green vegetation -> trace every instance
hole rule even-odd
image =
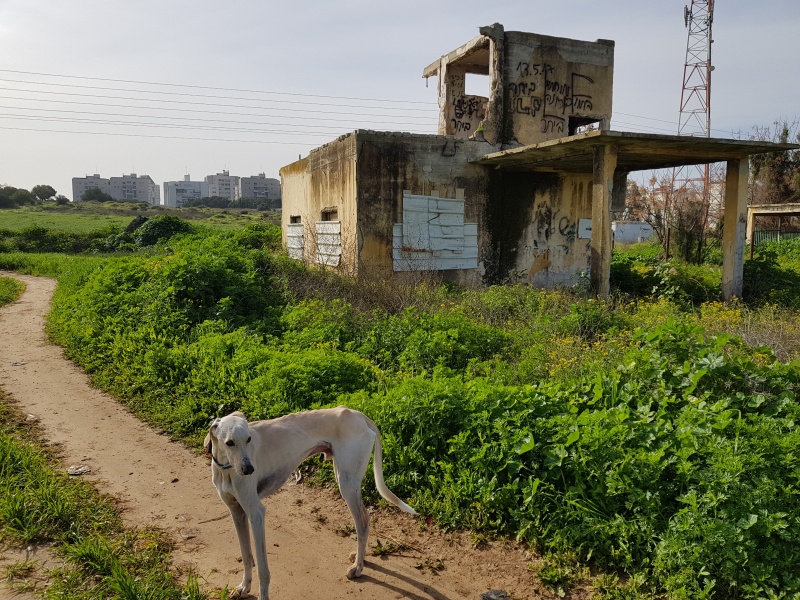
[[[169,569],[170,542],[164,534],[154,529],[125,530],[111,500],[104,497],[83,481],[69,478],[53,457],[41,449],[40,434],[15,407],[8,397],[0,391],[0,542],[19,545],[47,544],[64,563],[48,573],[49,584],[40,590],[45,598],[95,599],[99,598],[199,600],[206,597],[199,590],[196,578],[191,575],[186,586],[177,583]],[[5,577],[14,586],[30,590],[31,582],[24,583],[27,575],[37,567],[26,561],[5,568]]]
[[[787,598],[800,596],[800,430],[800,329],[796,289],[775,279],[777,272],[790,283],[800,274],[800,241],[762,249],[745,276],[763,278],[744,305],[720,303],[718,268],[655,263],[647,248],[633,248],[615,257],[613,279],[619,295],[606,301],[587,298],[578,290],[545,291],[518,285],[466,291],[421,280],[411,287],[366,277],[354,281],[302,266],[277,253],[278,234],[275,227],[254,224],[238,231],[193,230],[124,256],[60,257],[56,255],[0,254],[0,267],[60,274],[48,327],[51,335],[100,387],[109,390],[144,418],[198,445],[211,418],[241,408],[252,418],[271,417],[297,410],[342,404],[364,411],[382,427],[388,486],[442,526],[517,537],[548,556],[538,575],[553,590],[565,590],[587,576],[586,564],[603,573],[593,581],[600,596],[619,598]],[[332,477],[323,464],[320,478]]]
[[[0,306],[10,303],[19,298],[25,289],[25,284],[16,279],[0,276]]]

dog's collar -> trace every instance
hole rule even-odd
[[[220,468],[224,470],[232,468],[233,464],[223,464],[218,461],[214,455],[212,451],[212,444],[210,441],[206,449],[206,454],[211,457],[212,461]]]

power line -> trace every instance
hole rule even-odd
[[[667,129],[651,127],[653,129],[660,129],[664,131],[669,131],[674,133],[678,123],[677,121],[668,120],[620,112],[615,111],[613,115],[621,115],[644,120],[670,124],[673,128],[668,130]],[[711,128],[711,131],[733,136],[735,138],[739,135],[741,135],[741,131],[726,130],[715,128]],[[631,124],[620,121],[615,121],[615,123],[624,124]]]
[[[87,98],[94,98],[128,100],[155,103],[183,104],[199,106],[216,106],[236,108],[247,108],[256,109],[261,108],[257,106],[217,103],[182,101],[184,100],[151,99],[125,96],[116,96],[93,94],[84,94],[67,92],[35,90],[4,86],[0,86],[0,90],[3,90],[41,94],[52,94],[62,96],[77,96]],[[341,115],[368,116],[387,116],[410,119],[426,119],[430,120],[430,117],[419,117],[411,115],[394,114],[390,115],[380,114],[328,111],[308,109],[274,108],[276,110],[294,112],[306,112]],[[341,108],[374,108],[372,107],[347,107],[342,104]],[[377,110],[381,109],[378,107],[373,107]]]
[[[154,110],[167,111],[177,111],[185,113],[210,114],[217,114],[243,116],[258,116],[274,117],[278,116],[284,119],[299,119],[321,121],[344,122],[351,122],[351,120],[327,118],[322,118],[310,116],[277,115],[273,113],[259,113],[233,112],[218,110],[208,110],[184,108],[158,107],[152,107],[123,104],[99,103],[86,102],[70,100],[64,100],[29,98],[14,96],[9,96],[0,94],[0,98],[7,99],[52,104],[56,103],[61,104],[71,104],[87,106],[97,106],[121,108],[130,108],[150,111]],[[375,123],[393,124],[393,122],[389,122],[369,121]],[[32,108],[28,110],[46,110]],[[365,116],[381,116],[379,115],[362,115]],[[341,113],[344,115],[348,113]]]
[[[153,123],[98,119],[91,119],[48,116],[14,115],[0,113],[0,118],[15,120],[30,120],[54,122],[92,124],[102,126],[109,125],[133,127],[151,127],[173,129],[180,129],[204,131],[233,131],[243,133],[252,133],[257,134],[266,133],[292,135],[320,136],[341,135],[345,133],[341,129],[324,132],[308,132],[267,129],[239,128],[235,127],[187,125],[164,123]]]
[[[125,83],[141,85],[151,85],[197,89],[205,89],[219,91],[228,91],[240,93],[250,93],[322,98],[333,99],[386,102],[391,103],[414,104],[424,104],[428,106],[429,102],[368,98],[350,97],[342,96],[307,94],[287,92],[281,92],[261,90],[255,90],[209,86],[141,81],[71,75],[23,71],[7,69],[0,69],[0,72],[5,72],[31,75],[80,79],[98,81],[105,81],[119,83]]]
[[[116,116],[139,118],[168,119],[174,119],[188,121],[201,121],[208,122],[210,119],[197,117],[185,117],[150,115],[140,115],[125,113],[120,113],[96,111],[85,111],[60,109],[34,108],[0,105],[0,109],[22,110],[29,111],[81,114]],[[278,126],[290,125],[296,127],[324,129],[334,129],[330,126],[320,125],[309,125],[293,123],[278,123],[258,121],[246,121],[214,118],[212,122]],[[393,124],[393,123],[378,121],[370,121],[370,123]],[[354,129],[363,128],[363,125],[359,126],[357,125]],[[351,122],[344,120],[339,120],[338,122]]]
[[[260,134],[264,133],[294,135],[318,136],[338,135],[327,132],[307,132],[242,128],[206,126],[194,126],[174,124],[152,123],[141,123],[127,121],[73,118],[63,118],[43,116],[9,115],[0,113],[0,117],[10,120],[27,120],[66,123],[77,123],[104,126],[108,125],[132,127],[150,127],[170,129],[181,129],[203,131],[233,131],[243,133],[249,133]],[[339,130],[338,136],[344,133]]]
[[[130,134],[107,132],[101,132],[62,130],[45,129],[10,127],[0,126],[0,129],[5,130],[30,131],[35,132],[58,133],[114,136],[131,137],[151,138],[175,140],[200,141],[225,142],[245,143],[276,144],[288,146],[317,146],[313,143],[276,141],[268,140],[252,140],[190,137],[179,137],[141,134]]]
[[[335,103],[313,102],[305,102],[293,100],[284,100],[266,99],[262,100],[253,98],[204,94],[196,94],[176,92],[171,92],[117,88],[101,86],[88,86],[72,84],[63,84],[31,81],[0,78],[0,81],[46,86],[64,87],[82,89],[113,91],[163,95],[236,100],[241,100],[257,102],[282,103],[295,105],[328,106],[347,108],[361,108],[381,110],[387,109],[385,107],[362,105],[351,105]],[[41,93],[45,93],[39,90],[27,90]],[[143,100],[151,100],[147,98],[140,98]],[[53,93],[48,89],[46,93]]]

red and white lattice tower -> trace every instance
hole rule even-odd
[[[688,33],[678,128],[678,135],[710,137],[711,123],[711,53],[714,0],[692,0],[691,5],[684,8],[684,18]],[[673,170],[673,185],[677,195],[697,199],[702,199],[705,206],[709,206],[709,165],[682,166]]]

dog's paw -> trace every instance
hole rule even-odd
[[[250,591],[250,585],[241,584],[230,592],[229,598],[233,600],[237,600],[241,598],[244,598],[248,596]]]
[[[353,579],[358,578],[361,576],[363,568],[363,564],[359,565],[356,559],[356,552],[352,552],[349,556],[349,560],[353,561],[353,565],[347,570],[346,577],[349,579]]]
[[[354,564],[347,570],[346,577],[349,579],[355,579],[361,577],[362,571],[362,567]]]

